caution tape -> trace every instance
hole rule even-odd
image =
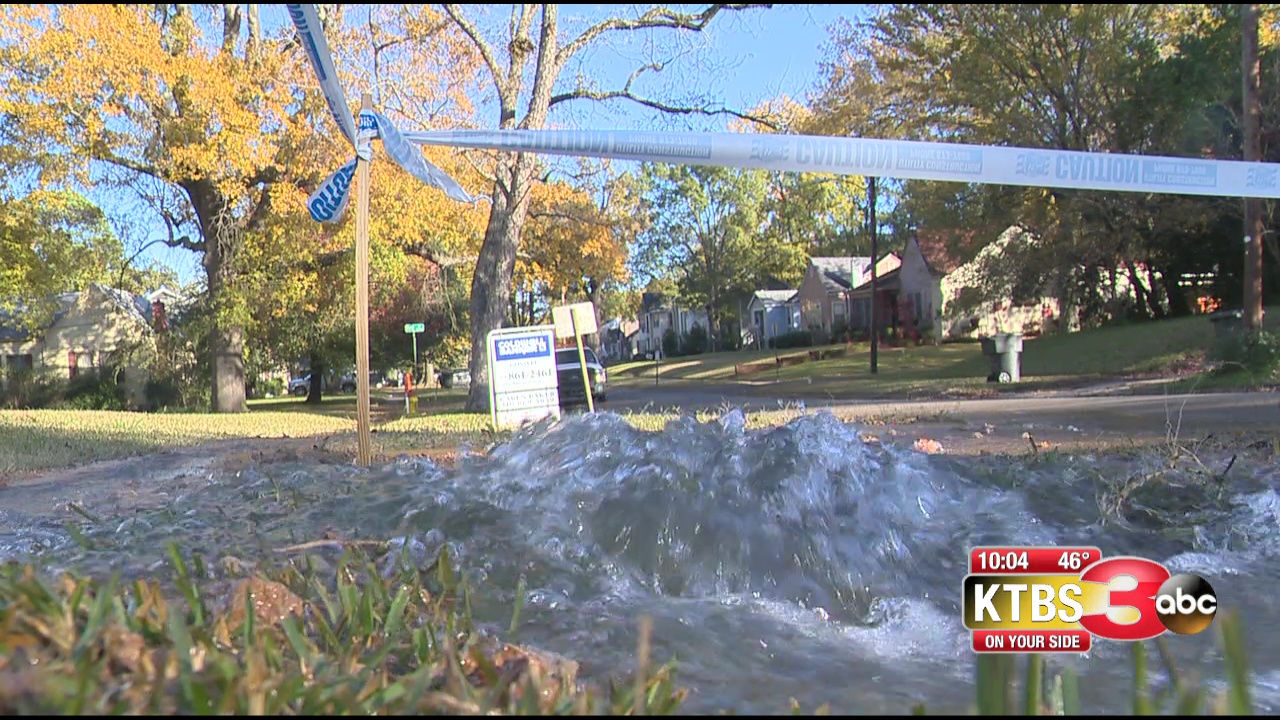
[[[725,166],[782,171],[811,172],[927,180],[1118,191],[1236,197],[1280,198],[1280,164],[932,142],[801,135],[713,133],[662,133],[638,131],[460,130],[404,133],[407,139],[418,144],[623,159],[654,162]]]

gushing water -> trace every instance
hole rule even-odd
[[[172,484],[176,494],[128,509],[106,490],[82,497],[81,537],[74,541],[63,517],[5,508],[14,488],[0,490],[0,558],[35,556],[48,568],[141,575],[160,569],[167,542],[251,562],[330,530],[351,538],[390,539],[426,562],[447,542],[475,590],[477,617],[504,631],[522,579],[527,590],[520,639],[580,659],[587,674],[625,670],[634,657],[636,619],[643,613],[655,619],[655,653],[679,659],[679,679],[692,690],[686,710],[782,713],[787,698],[849,712],[903,712],[921,700],[933,711],[966,711],[972,698],[972,654],[958,616],[959,590],[971,545],[1098,544],[1106,555],[1137,554],[1210,577],[1224,604],[1244,608],[1246,625],[1258,638],[1276,629],[1280,608],[1256,588],[1277,588],[1280,547],[1280,501],[1275,468],[1257,468],[1232,487],[1208,490],[1188,482],[1180,498],[1135,495],[1122,519],[1104,518],[1099,510],[1109,477],[1137,472],[1144,460],[1068,456],[1050,464],[991,458],[962,460],[862,442],[855,429],[826,414],[807,415],[782,426],[750,431],[736,409],[713,423],[678,417],[661,432],[641,432],[616,415],[597,413],[527,428],[485,455],[465,457],[454,470],[406,457],[374,470],[311,462],[265,463],[240,472],[201,471]],[[1054,657],[1090,677],[1092,710],[1125,709],[1129,685],[1112,670],[1128,653],[1123,645],[1098,642],[1091,657]],[[1275,701],[1280,651],[1262,644],[1252,649],[1264,708]],[[1172,640],[1181,658],[1216,675],[1217,651],[1209,634]],[[1182,509],[1182,522],[1170,526],[1163,502]]]

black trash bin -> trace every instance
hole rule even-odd
[[[1225,310],[1212,313],[1208,316],[1214,330],[1215,337],[1219,339],[1242,331],[1244,326],[1243,321],[1243,314],[1241,310]]]
[[[1019,382],[1021,365],[1020,357],[1023,347],[1023,336],[1019,333],[999,333],[993,336],[981,338],[983,353],[990,358],[990,373],[987,378],[988,382]]]

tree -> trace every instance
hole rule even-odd
[[[53,310],[53,299],[58,293],[83,290],[92,283],[100,283],[135,292],[155,289],[157,281],[173,281],[173,275],[155,267],[135,268],[125,256],[123,244],[112,230],[101,209],[78,193],[62,190],[38,190],[28,195],[0,203],[0,312],[11,313],[21,307],[24,311],[12,320],[30,328],[42,324]]]
[[[764,172],[721,167],[645,164],[642,170],[648,186],[645,196],[650,212],[650,226],[641,236],[637,247],[638,261],[650,277],[662,274],[667,267],[675,269],[682,297],[705,308],[708,316],[711,351],[721,348],[722,318],[736,292],[745,292],[761,274],[770,271],[768,245],[763,242],[765,223],[762,205],[766,182]]]
[[[1223,31],[1221,7],[1141,5],[893,5],[864,25],[845,24],[834,31],[834,52],[824,69],[825,83],[814,103],[813,124],[830,132],[1092,151],[1239,158],[1233,111],[1239,64],[1231,61],[1240,34]],[[1177,227],[1168,218],[1222,213],[1225,207],[1215,199],[1140,194],[906,182],[899,216],[936,227],[952,217],[958,232],[982,227],[988,240],[1013,223],[1026,226],[1044,241],[1042,262],[1009,269],[1060,295],[1067,305],[1105,315],[1105,288],[1120,273],[1127,276],[1138,302],[1127,311],[1156,316],[1186,309],[1176,290],[1180,276],[1230,265],[1220,257],[1224,242],[1204,243],[1203,223]]]
[[[557,4],[517,5],[511,11],[507,39],[493,43],[459,5],[444,5],[445,13],[472,41],[491,77],[497,96],[499,129],[540,129],[546,126],[550,109],[572,101],[626,99],[662,112],[714,114],[734,112],[705,101],[670,103],[644,97],[634,90],[634,80],[644,72],[661,70],[665,62],[655,62],[636,69],[622,89],[604,90],[590,86],[586,73],[578,74],[572,87],[558,91],[556,84],[570,61],[606,38],[620,34],[659,28],[699,33],[720,13],[753,6],[714,4],[697,13],[678,12],[665,7],[654,7],[633,18],[612,17],[594,24],[566,41],[562,39]],[[471,345],[469,410],[481,410],[487,407],[488,383],[485,349],[487,333],[499,327],[508,312],[515,261],[532,196],[536,164],[533,153],[497,153],[496,157],[489,219],[473,277],[470,305]],[[535,16],[540,16],[536,37],[533,28]]]
[[[5,6],[0,24],[0,76],[8,90],[0,100],[6,141],[28,150],[20,162],[38,168],[45,184],[109,184],[136,189],[155,186],[151,201],[169,228],[168,244],[201,253],[211,311],[212,408],[219,412],[245,410],[244,327],[248,317],[245,297],[239,291],[241,251],[248,237],[259,230],[280,199],[297,200],[287,190],[305,183],[336,163],[331,147],[314,141],[317,120],[326,114],[318,92],[298,94],[306,71],[291,30],[270,38],[263,36],[255,7],[226,4],[215,9],[182,5]]]

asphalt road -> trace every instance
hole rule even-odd
[[[732,386],[708,385],[659,386],[614,386],[601,409],[618,412],[632,410],[699,412],[738,406],[747,411],[776,409],[803,404],[804,409],[839,408],[842,415],[872,418],[899,417],[952,417],[972,423],[1027,423],[1077,427],[1090,432],[1205,434],[1224,429],[1280,432],[1280,392],[1246,392],[1167,395],[1092,395],[1066,394],[985,399],[899,402],[895,401],[748,396]]]

